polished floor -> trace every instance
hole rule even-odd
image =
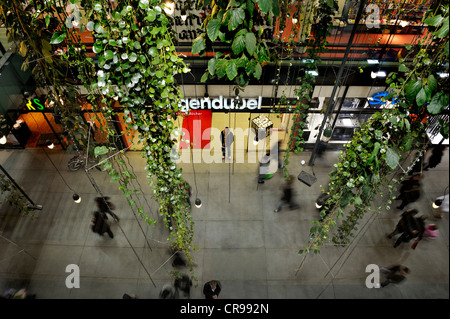
[[[290,172],[296,176],[303,170],[317,177],[317,181],[310,187],[299,181],[295,183],[296,198],[300,205],[299,209],[274,212],[281,194],[282,177],[279,173],[263,184],[258,184],[256,175],[257,167],[254,163],[181,164],[185,178],[193,186],[193,198],[197,195],[204,202],[201,208],[192,207],[192,215],[195,223],[194,282],[191,292],[191,299],[203,299],[202,288],[205,282],[215,279],[223,283],[220,299],[449,299],[449,234],[448,213],[441,220],[433,217],[432,200],[448,191],[449,165],[447,149],[441,165],[423,173],[421,198],[410,206],[429,216],[427,222],[439,225],[439,237],[431,241],[422,241],[414,251],[407,243],[393,249],[393,240],[385,238],[395,227],[401,213],[393,203],[389,211],[370,208],[355,233],[355,239],[346,247],[338,247],[328,244],[322,247],[320,254],[308,256],[302,268],[298,270],[303,258],[297,254],[307,243],[311,222],[319,217],[314,202],[325,185],[338,155],[337,151],[326,152],[323,157],[316,160],[314,167],[300,164],[301,160],[309,160],[310,152],[291,156]],[[23,150],[0,150],[0,163],[36,204],[44,207],[30,216],[23,216],[7,204],[3,204],[0,210],[0,290],[25,288],[38,299],[121,299],[124,293],[134,294],[140,299],[157,299],[163,285],[173,283],[173,271],[188,272],[183,268],[174,268],[167,242],[168,231],[159,223],[149,226],[138,217],[134,208],[130,208],[117,183],[111,183],[108,173],[93,169],[91,182],[83,170],[72,172],[66,168],[71,155],[59,150],[28,148]],[[121,219],[118,223],[112,223],[113,239],[93,233],[89,227],[97,191],[111,198]],[[367,264],[386,266],[397,263],[408,266],[411,271],[404,283],[377,289],[366,288]],[[147,214],[158,220],[157,206],[147,181],[144,160],[139,152],[126,152],[126,159],[137,178],[135,185],[145,196],[136,196],[137,203],[145,208]],[[66,266],[78,265],[80,278],[80,288],[66,288]],[[72,201],[73,190],[82,196],[80,205]],[[380,196],[378,203],[384,202]]]

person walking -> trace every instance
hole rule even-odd
[[[385,287],[391,283],[397,284],[402,282],[406,279],[406,275],[409,274],[410,271],[408,267],[401,265],[392,265],[394,266],[386,267],[381,267],[380,270],[384,275],[385,279],[382,283],[381,281],[381,287]]]
[[[446,146],[441,144],[437,145],[435,145],[432,150],[432,153],[429,159],[428,158],[428,163],[425,165],[423,169],[426,171],[430,168],[434,168],[438,165],[439,165],[442,159],[444,150],[446,149]]]
[[[211,280],[211,281],[205,283],[203,289],[203,294],[205,295],[205,299],[217,299],[221,291],[221,285],[219,281],[215,280]]]
[[[224,127],[226,128],[221,132],[220,137],[222,145],[222,159],[225,159],[226,154],[227,156],[228,157],[226,158],[231,159],[231,146],[234,140],[234,136],[233,134],[228,127]]]
[[[400,221],[398,222],[394,231],[387,236],[390,240],[392,238],[397,234],[401,234],[394,244],[394,248],[398,247],[402,242],[409,242],[412,238],[418,238],[419,242],[422,238],[425,229],[424,225],[425,215],[417,218],[415,217],[419,212],[415,209],[409,209],[402,213]]]
[[[111,202],[108,200],[111,198],[107,197],[96,197],[95,200],[97,205],[100,212],[104,213],[104,216],[106,220],[107,218],[106,214],[110,214],[116,222],[119,222],[119,217],[111,210],[115,209],[115,205]]]
[[[98,211],[95,211],[91,220],[91,227],[93,231],[93,232],[98,233],[101,237],[106,232],[111,237],[109,238],[114,238],[114,236],[112,232],[109,224],[107,221],[106,214]]]
[[[192,285],[192,281],[187,274],[182,274],[181,277],[179,277],[175,278],[174,285],[175,289],[181,291],[183,294],[185,298],[189,299],[190,297],[190,289]]]
[[[421,193],[420,188],[420,174],[415,174],[415,175],[402,181],[402,185],[399,192],[400,193],[397,197],[396,200],[402,200],[401,204],[396,208],[400,209],[404,209],[404,207],[410,203],[417,201],[420,197]]]
[[[283,206],[288,205],[291,209],[295,209],[299,206],[294,202],[293,197],[293,185],[294,177],[293,175],[289,175],[283,188],[283,195],[281,199],[281,201],[278,206],[274,211],[274,212],[278,212],[282,210]]]

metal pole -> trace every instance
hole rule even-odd
[[[335,95],[340,82],[341,77],[343,73],[345,64],[346,64],[352,43],[362,15],[363,10],[366,0],[361,0],[359,8],[357,14],[347,46],[342,63],[340,67],[334,87],[328,104],[327,109],[318,134],[311,157],[308,164],[308,165],[313,167],[315,159],[319,143],[327,120],[332,108]]]
[[[0,168],[3,172],[11,181],[15,186],[26,198],[26,199],[33,205],[28,208],[42,210],[42,205],[36,205],[32,200],[23,190],[8,173],[3,167],[4,166],[0,165]]]

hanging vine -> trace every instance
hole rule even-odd
[[[88,91],[88,101],[92,104],[93,112],[101,112],[108,116],[115,114],[113,108],[116,97],[124,108],[127,125],[137,131],[140,141],[144,146],[147,175],[155,196],[159,202],[159,212],[169,228],[169,219],[172,224],[169,244],[185,253],[188,260],[192,261],[191,255],[193,235],[193,225],[181,171],[169,157],[173,143],[170,137],[177,114],[179,100],[182,96],[175,82],[174,73],[187,73],[189,69],[175,51],[170,19],[164,12],[164,6],[159,0],[123,1],[54,1],[22,3],[3,0],[1,13],[7,23],[10,40],[18,42],[27,63],[37,63],[34,73],[39,83],[48,83],[49,98],[61,112],[65,129],[70,132],[75,145],[85,148],[91,143],[94,156],[107,156],[108,160],[102,162],[101,168],[109,173],[112,182],[118,182],[131,208],[137,206],[133,196],[139,192],[131,187],[135,176],[122,158],[113,158],[115,153],[122,151],[112,141],[118,136],[106,127],[101,127],[107,140],[105,146],[96,146],[94,141],[88,138],[90,131],[87,125],[77,119],[79,108],[76,98],[80,95],[76,88],[68,94],[66,77],[74,70],[79,81]],[[79,36],[85,29],[94,36],[93,52],[98,56],[98,64],[89,56],[89,52]],[[140,206],[137,212],[150,224],[156,223]],[[90,119],[101,121],[100,117],[94,116]]]
[[[406,63],[405,59],[400,60],[398,71],[390,74],[387,79],[391,92],[384,101],[390,101],[392,106],[376,113],[365,123],[340,155],[334,171],[330,173],[329,196],[321,213],[322,220],[312,222],[309,243],[299,253],[320,253],[320,246],[331,238],[333,243],[346,246],[354,235],[360,220],[370,211],[371,204],[377,195],[384,196],[388,211],[393,198],[392,191],[399,180],[391,176],[399,169],[402,175],[410,171],[418,159],[417,157],[408,168],[404,168],[399,164],[414,149],[420,147],[422,139],[426,139],[427,118],[431,115],[439,115],[448,110],[449,97],[448,80],[435,76],[436,72],[448,72],[449,47],[448,32],[448,4],[444,5],[439,4],[435,10],[426,12],[423,22],[428,25],[428,30],[414,47],[406,46],[410,51],[411,63]],[[440,132],[447,139],[449,134],[448,122],[440,121]],[[338,219],[343,219],[336,231],[333,235],[332,231],[338,223]],[[381,204],[376,209],[381,210]],[[304,264],[305,258],[299,268]],[[418,156],[423,152],[419,151]]]

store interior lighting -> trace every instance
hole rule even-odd
[[[371,65],[375,64],[379,64],[379,60],[377,59],[367,59],[367,63],[369,64],[373,64]]]
[[[173,15],[175,10],[175,3],[172,1],[166,1],[164,4],[164,12],[169,15]]]
[[[449,77],[449,73],[445,72],[439,72],[436,74],[438,74],[440,78],[445,78]]]
[[[373,72],[372,70],[371,75],[372,78],[381,77],[386,77],[386,75],[387,75],[385,71],[381,71]]]
[[[307,74],[314,76],[318,76],[319,74],[317,70],[307,70],[306,73]]]

